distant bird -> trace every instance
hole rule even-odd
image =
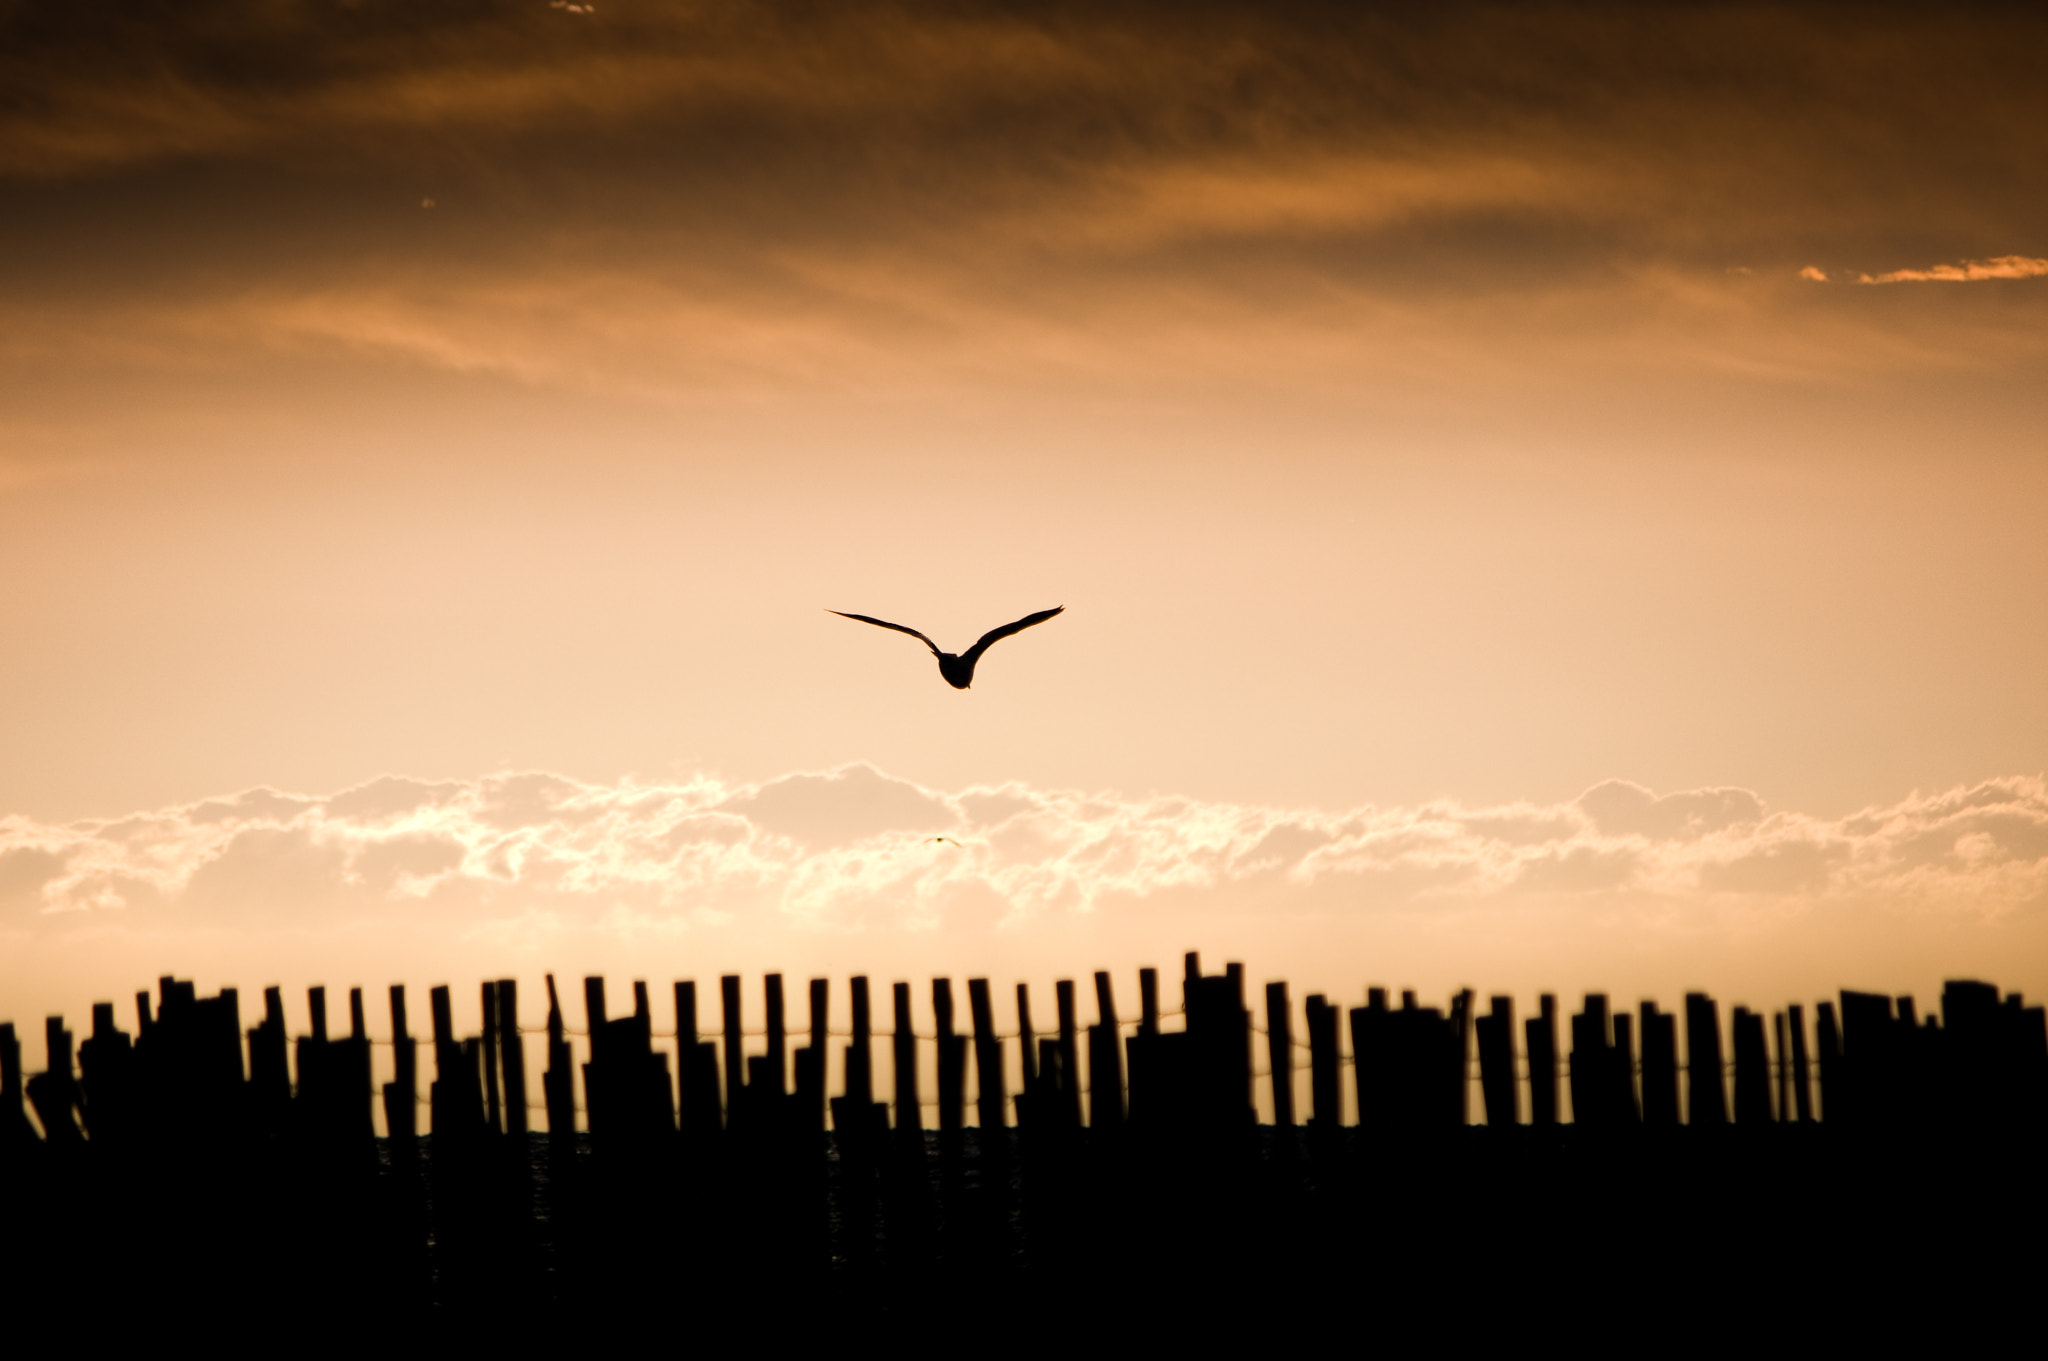
[[[1064,611],[1063,606],[1037,612],[987,632],[966,653],[957,655],[941,651],[928,637],[915,629],[868,616],[837,611],[827,611],[843,617],[908,634],[921,640],[936,657],[943,678],[954,688],[965,689],[970,687],[976,665],[985,651],[996,642],[1050,619]]]
[[[962,845],[951,838],[943,836],[935,836],[929,840],[933,843],[942,842],[953,845],[958,848]]]

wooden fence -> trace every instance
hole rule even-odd
[[[842,1315],[1028,1330],[1149,1317],[1153,1328],[1256,1319],[1276,1293],[1333,1310],[1368,1296],[1382,1318],[1427,1327],[1475,1297],[1496,1320],[1573,1289],[1609,1292],[1613,1313],[1741,1289],[1745,1247],[1824,1224],[1839,1246],[1808,1284],[1846,1293],[1878,1289],[1885,1254],[2037,1231],[2048,1115],[2048,1031],[2041,1009],[1980,982],[1949,982],[1936,1015],[1919,1017],[1913,999],[1858,993],[1766,1015],[1692,993],[1676,1013],[1645,1001],[1633,1014],[1591,994],[1565,1025],[1551,996],[1519,1023],[1510,998],[1459,993],[1442,1009],[1372,988],[1360,1007],[1309,995],[1297,1016],[1284,982],[1251,1005],[1239,965],[1207,976],[1189,954],[1176,1011],[1163,1011],[1156,971],[1140,971],[1137,1015],[1121,1016],[1109,974],[1094,975],[1094,1021],[1083,1027],[1074,982],[1057,983],[1050,1027],[1035,1029],[1028,989],[1016,987],[1016,1030],[999,1031],[988,980],[967,980],[964,1018],[949,979],[931,981],[932,1033],[916,1032],[910,984],[891,986],[889,1090],[882,1091],[869,980],[850,979],[838,1030],[828,980],[810,980],[806,1032],[789,1032],[781,976],[762,980],[759,1030],[749,1030],[741,977],[720,980],[717,1032],[702,1029],[695,983],[673,984],[673,1030],[657,1034],[647,985],[634,983],[632,1011],[614,1016],[602,978],[584,979],[578,1032],[548,978],[545,1025],[528,1029],[515,981],[482,984],[480,1034],[457,1035],[448,988],[431,989],[429,1030],[416,1038],[403,986],[388,992],[388,1038],[372,1041],[362,990],[350,990],[346,1034],[329,1032],[324,990],[311,990],[309,1033],[290,1036],[276,987],[246,1032],[236,991],[205,997],[172,977],[137,997],[133,1035],[100,1003],[84,1040],[50,1017],[44,1070],[25,1078],[15,1027],[0,1024],[0,1182],[9,1212],[0,1275],[41,1299],[175,1312],[228,1290],[237,1316],[303,1317],[307,1289],[350,1302],[333,1324],[646,1322],[687,1297],[697,1338],[828,1327]],[[1972,1266],[1971,1288],[2038,1270],[2037,1247]],[[542,1046],[540,1092],[528,1092],[528,1041]],[[1046,1311],[1017,1311],[1018,1291],[1047,1291]]]

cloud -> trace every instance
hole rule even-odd
[[[1404,390],[1429,373],[1495,387],[1498,374],[1584,346],[1593,383],[1647,354],[1776,374],[1863,352],[1809,319],[1792,335],[1773,291],[1818,244],[1891,259],[1935,233],[1966,251],[2024,238],[2044,190],[2042,162],[2020,130],[2048,116],[2036,72],[1944,15],[1873,11],[1846,46],[1834,22],[1790,9],[1559,7],[920,3],[827,10],[756,0],[565,14],[549,7],[276,4],[250,0],[176,11],[88,2],[0,10],[0,80],[19,95],[0,109],[0,243],[21,282],[0,291],[6,358],[77,348],[95,364],[146,349],[170,368],[297,346],[548,385],[645,392],[737,385],[756,375],[858,386],[924,374],[1034,373],[1307,374],[1348,392],[1364,374]],[[1988,325],[2033,346],[2040,327],[2024,317],[1959,321],[1950,355],[2011,354],[1973,330]]]
[[[1899,270],[1877,275],[1861,274],[1858,279],[1860,284],[1877,285],[1910,282],[1966,282],[1988,280],[2014,280],[2048,276],[2048,259],[2013,255],[2005,255],[1988,259],[1964,261],[1960,264],[1940,264],[1921,270]]]
[[[942,791],[859,764],[738,786],[707,777],[672,783],[590,784],[536,771],[434,783],[391,777],[322,797],[263,790],[63,827],[16,817],[0,822],[0,909],[17,928],[56,933],[91,927],[159,932],[209,924],[291,932],[385,920],[443,920],[469,929],[541,916],[597,928],[620,917],[685,932],[698,922],[744,919],[762,930],[812,932],[930,931],[969,921],[1007,926],[1144,911],[1153,898],[1277,918],[1582,901],[1659,911],[1802,910],[1831,903],[1887,906],[1978,920],[2048,904],[2048,786],[2039,778],[2004,778],[1825,819],[1769,809],[1751,790],[1714,788],[1663,794],[1611,780],[1564,804],[1470,807],[1453,802],[1332,812],[1017,786]]]

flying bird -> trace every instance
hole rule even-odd
[[[1054,617],[1064,611],[1062,606],[1037,612],[987,632],[966,652],[958,655],[941,651],[926,635],[910,627],[863,615],[837,611],[827,611],[843,617],[908,634],[924,642],[937,659],[942,676],[954,688],[965,689],[970,687],[976,665],[985,651],[994,643]]]

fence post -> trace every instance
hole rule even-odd
[[[1332,1132],[1342,1126],[1339,1071],[1341,1059],[1338,1043],[1337,1008],[1329,1004],[1323,994],[1312,994],[1305,999],[1305,1016],[1311,1053],[1311,1126],[1325,1132]]]
[[[1294,1125],[1292,1078],[1293,1066],[1291,1050],[1291,1013],[1287,983],[1282,980],[1267,983],[1265,990],[1271,1095],[1275,1127],[1288,1128]]]
[[[787,1055],[783,979],[781,973],[771,973],[764,977],[767,1041],[766,1064],[769,1094],[779,1098],[787,1093]]]
[[[487,1129],[494,1133],[502,1129],[501,1116],[499,1054],[500,1047],[497,982],[486,980],[481,985],[482,1047],[484,1073],[485,1119]]]
[[[992,1132],[1007,1127],[1006,1085],[1002,1059],[1002,1041],[995,1031],[988,980],[981,978],[968,980],[976,1062],[978,1119],[982,1132],[984,1158],[990,1154]]]
[[[417,1109],[416,1048],[408,1029],[405,990],[401,983],[389,987],[389,1003],[392,1033],[394,1080],[385,1085],[383,1093],[388,1136],[395,1142],[409,1143],[417,1137]],[[259,1027],[251,1031],[251,1057],[252,1075],[256,1065]]]
[[[1106,971],[1099,971],[1094,975],[1099,1022],[1090,1029],[1090,1097],[1089,1123],[1092,1128],[1112,1128],[1122,1125],[1124,1118],[1123,1062],[1119,1020],[1113,995],[1111,975]]]
[[[523,1143],[529,1131],[524,1043],[519,1027],[516,979],[500,979],[497,986],[499,1042],[503,1075],[506,1132]]]
[[[892,985],[893,1016],[893,1080],[896,1130],[921,1137],[922,1123],[916,1043],[910,990],[908,982],[897,982]]]
[[[1531,1093],[1531,1125],[1552,1126],[1558,1122],[1557,1044],[1556,1037],[1556,1000],[1554,995],[1546,993],[1539,996],[1539,1014],[1525,1022],[1524,1048],[1527,1055]]]
[[[954,1032],[954,1002],[949,978],[935,978],[932,985],[938,1049],[938,1073],[939,1127],[942,1133],[956,1134],[964,1127],[965,1039]]]
[[[1762,1024],[1762,1017],[1742,1005],[1733,1009],[1731,1020],[1731,1037],[1735,1063],[1734,1115],[1737,1124],[1763,1124],[1772,1121],[1769,1063]]]
[[[746,1077],[744,1061],[741,980],[740,975],[723,975],[720,981],[725,1075],[725,1103],[728,1129],[739,1123]]]
[[[1811,1123],[1813,1119],[1810,1064],[1803,1007],[1795,1003],[1787,1008],[1787,1023],[1790,1034],[1790,1057],[1792,1072],[1793,1111],[1799,1124]]]
[[[1617,1010],[1612,1017],[1614,1042],[1612,1052],[1611,1079],[1617,1119],[1625,1125],[1634,1126],[1642,1121],[1635,1083],[1636,1044],[1633,1032],[1633,1018],[1624,1010]]]
[[[1717,1004],[1705,993],[1687,993],[1686,997],[1687,1089],[1688,1123],[1695,1126],[1724,1124],[1728,1121]]]
[[[1514,1037],[1513,998],[1507,995],[1494,995],[1489,1002],[1489,1013],[1476,1020],[1477,1040],[1481,1069],[1482,1098],[1488,1127],[1509,1128],[1518,1125],[1520,1120],[1517,1083],[1514,1068]]]
[[[1075,988],[1072,980],[1057,980],[1055,985],[1058,1022],[1058,1041],[1064,1085],[1059,1094],[1059,1122],[1066,1128],[1077,1128],[1081,1120],[1081,1070],[1078,1058],[1078,1027]]]

